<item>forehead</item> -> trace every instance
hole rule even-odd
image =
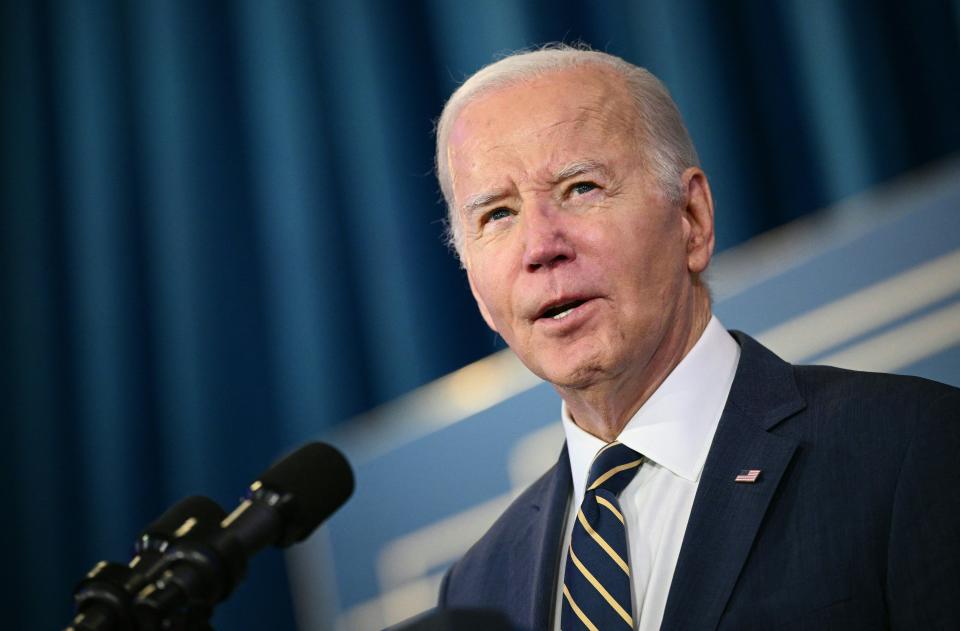
[[[452,126],[447,149],[447,159],[456,194],[457,184],[491,170],[507,170],[511,165],[525,170],[532,176],[537,169],[555,167],[570,159],[603,160],[603,153],[612,153],[635,139],[635,109],[621,78],[609,69],[594,64],[554,72],[519,84],[496,89],[477,98],[464,107]],[[586,152],[594,155],[577,155]]]

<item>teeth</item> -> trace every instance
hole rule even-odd
[[[580,300],[576,300],[565,304],[561,304],[547,309],[541,317],[546,318],[551,318],[555,320],[560,320],[568,316],[570,312],[582,305],[586,301]]]

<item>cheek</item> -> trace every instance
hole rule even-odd
[[[488,269],[482,274],[474,277],[475,296],[482,304],[482,306],[493,319],[498,322],[502,321],[509,308],[509,295],[504,287],[504,283],[497,281],[498,277],[494,270]]]

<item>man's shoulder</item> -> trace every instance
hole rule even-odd
[[[530,525],[546,511],[545,504],[561,464],[555,464],[516,497],[500,515],[481,538],[473,544],[455,565],[452,573],[467,566],[482,565],[492,562],[499,556],[509,551],[509,548],[527,534],[526,527]]]
[[[887,416],[899,416],[903,418],[916,418],[951,412],[955,414],[959,408],[955,407],[960,400],[960,389],[946,384],[919,377],[884,373],[859,371],[820,365],[793,365],[793,371],[800,394],[808,405],[825,406],[850,413],[881,413]]]
[[[753,394],[758,394],[756,386],[790,390],[802,400],[807,412],[815,411],[842,413],[847,415],[878,414],[908,419],[945,413],[955,412],[955,405],[960,397],[960,389],[924,378],[887,373],[852,370],[822,365],[791,364],[778,357],[774,352],[749,336],[738,331],[731,331],[741,348],[741,363],[748,367],[741,374],[747,381],[754,382]]]
[[[557,510],[549,506],[555,494],[564,490],[556,488],[558,484],[568,486],[562,467],[567,463],[563,457],[515,498],[484,534],[450,569],[445,576],[440,596],[441,606],[489,606],[488,597],[494,592],[517,587],[517,583],[503,580],[519,569],[513,566],[529,564],[520,562],[520,557],[531,554],[531,549],[543,544],[548,529],[546,520],[551,519],[550,510]]]

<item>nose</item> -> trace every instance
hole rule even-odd
[[[537,204],[524,215],[525,240],[523,258],[524,269],[530,273],[543,269],[551,269],[559,265],[572,261],[576,258],[576,252],[571,241],[563,213],[548,204]]]

